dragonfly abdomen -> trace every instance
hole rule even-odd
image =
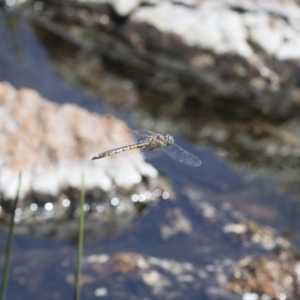
[[[93,157],[92,156],[92,160],[94,160],[106,157],[122,152],[139,148],[144,148],[146,144],[144,143],[140,143],[136,144],[126,146],[122,147],[121,147],[111,150],[103,152]]]

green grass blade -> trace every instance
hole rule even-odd
[[[16,192],[16,196],[13,204],[13,208],[11,213],[11,217],[9,229],[7,245],[6,244],[5,259],[4,268],[3,270],[1,286],[1,300],[5,300],[6,298],[9,274],[10,264],[11,255],[13,239],[14,229],[15,221],[14,223],[15,217],[15,211],[19,200],[19,196],[21,183],[21,174],[19,174],[17,191]]]
[[[82,175],[82,185],[80,201],[80,210],[79,225],[79,229],[78,250],[78,258],[76,275],[75,286],[75,300],[80,300],[81,282],[81,273],[82,263],[83,247],[84,227],[84,214],[85,194],[85,190],[84,175]]]

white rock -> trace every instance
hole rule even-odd
[[[23,198],[29,191],[56,196],[61,190],[68,187],[81,189],[83,174],[86,189],[100,188],[105,191],[110,190],[113,186],[124,187],[128,188],[141,182],[143,176],[157,177],[157,171],[151,166],[145,162],[138,151],[133,151],[128,154],[124,153],[91,162],[91,157],[99,152],[111,149],[115,147],[114,143],[118,141],[123,145],[132,144],[133,140],[126,126],[119,120],[94,114],[74,105],[58,105],[44,99],[33,90],[25,89],[17,91],[7,83],[0,83],[0,141],[1,145],[0,154],[0,187],[5,198],[11,199],[15,197],[18,184],[18,173],[23,173],[20,194]]]
[[[147,7],[138,9],[131,17],[136,22],[146,22],[156,27],[158,30],[178,35],[190,46],[198,46],[203,48],[212,49],[218,53],[234,52],[243,56],[250,56],[252,53],[252,48],[246,43],[247,32],[240,15],[233,11],[226,10],[223,6],[216,3],[212,6],[209,2],[196,9],[192,9],[188,7],[176,6],[165,2],[160,5],[151,8]]]

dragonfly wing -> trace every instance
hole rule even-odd
[[[163,151],[161,149],[157,149],[151,150],[140,149],[140,152],[145,159],[153,159],[157,158],[163,154]]]
[[[148,130],[142,129],[135,129],[137,130],[132,130],[133,132],[139,135],[147,136],[147,137],[156,134],[153,132]]]
[[[182,163],[183,163],[189,166],[197,167],[201,165],[202,163],[200,159],[196,156],[183,149],[177,145],[175,144],[168,146],[163,148],[164,151],[172,158],[176,161]]]
[[[137,142],[143,142],[150,136],[154,134],[153,132],[146,130],[142,129],[139,129],[135,130],[130,130],[130,132]]]

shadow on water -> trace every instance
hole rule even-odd
[[[300,246],[299,223],[299,191],[296,185],[289,185],[283,180],[273,177],[265,178],[254,173],[237,171],[223,161],[209,148],[198,148],[179,137],[175,140],[187,150],[201,157],[203,164],[200,168],[189,168],[177,163],[165,156],[153,161],[153,165],[163,174],[170,178],[176,191],[176,199],[162,201],[146,213],[133,228],[112,239],[105,239],[85,246],[84,254],[116,253],[126,251],[134,251],[157,257],[191,262],[196,265],[204,266],[214,261],[228,259],[236,260],[248,255],[262,255],[266,250],[262,247],[249,243],[246,248],[241,241],[234,236],[224,232],[226,224],[249,220],[273,227],[278,232],[289,234],[297,246]],[[0,14],[0,81],[7,81],[17,88],[27,87],[37,90],[46,98],[58,103],[73,103],[97,113],[115,112],[112,108],[96,97],[89,96],[80,88],[68,86],[52,67],[47,51],[39,41],[25,20],[8,20]],[[11,299],[68,299],[72,293],[72,274],[76,261],[76,247],[66,239],[58,241],[50,240],[28,235],[15,237],[14,258],[12,264],[12,281],[9,292]],[[6,233],[2,231],[0,235],[0,246],[3,250]],[[191,291],[190,299],[199,299],[199,291],[195,294]],[[130,113],[117,112],[129,119]],[[89,282],[89,276],[83,279]],[[203,293],[203,300],[207,296]],[[87,293],[86,297],[92,296]]]

